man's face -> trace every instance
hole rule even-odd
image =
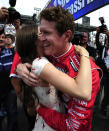
[[[5,35],[4,34],[0,34],[0,47],[4,46],[5,44]]]
[[[17,20],[14,20],[12,24],[13,24],[16,30],[18,30],[20,27],[20,19],[15,19]]]
[[[87,45],[88,39],[88,33],[84,32],[84,35],[81,40],[81,43],[86,43]]]
[[[65,37],[66,39],[65,34],[64,32],[64,34],[60,36],[57,31],[55,27],[55,22],[50,22],[44,19],[41,20],[40,29],[41,33],[40,40],[42,41],[44,52],[44,54],[48,56],[50,55],[59,56],[65,53],[66,51],[66,44]]]

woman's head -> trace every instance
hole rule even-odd
[[[38,57],[38,55],[37,48],[39,43],[38,34],[38,26],[36,25],[28,25],[30,26],[25,26],[18,30],[16,36],[16,49],[19,55],[20,56],[23,63],[26,62],[32,63],[33,60],[37,57]]]

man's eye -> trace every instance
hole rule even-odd
[[[44,32],[44,34],[49,34],[49,32]]]

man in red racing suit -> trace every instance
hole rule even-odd
[[[44,107],[40,107],[38,110],[38,112],[43,118],[49,126],[58,131],[89,131],[91,130],[91,126],[93,114],[93,108],[96,97],[97,94],[100,88],[100,82],[99,71],[101,71],[100,68],[90,59],[91,66],[92,72],[92,92],[91,99],[90,101],[86,101],[78,98],[68,96],[67,94],[62,94],[62,97],[64,101],[66,107],[68,111],[67,114],[62,114],[53,110],[49,108]],[[80,60],[78,55],[74,53],[74,46],[72,45],[70,49],[67,53],[62,56],[58,57],[57,58],[52,56],[52,57],[49,58],[52,63],[60,70],[66,73],[73,78],[75,78],[77,75],[79,68],[80,64]],[[21,62],[18,54],[16,54],[16,56],[14,58],[13,65],[11,69],[11,75],[16,74],[16,70],[17,64]]]
[[[68,111],[67,114],[62,114],[54,110],[44,107],[41,106],[38,110],[39,115],[41,115],[48,125],[54,129],[58,131],[89,131],[91,130],[91,126],[93,114],[93,108],[96,97],[98,92],[100,88],[100,82],[99,71],[101,71],[100,69],[90,58],[90,62],[92,71],[92,93],[90,101],[86,101],[78,98],[68,96],[67,94],[62,94],[63,99],[66,105]],[[71,49],[65,54],[62,56],[55,58],[56,57],[52,57],[52,63],[60,70],[66,73],[73,78],[75,78],[77,75],[79,68],[80,64],[80,60],[78,55],[74,53],[74,46],[72,45]]]

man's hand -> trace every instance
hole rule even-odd
[[[18,64],[17,67],[16,71],[17,73],[28,86],[33,86],[31,87],[37,86],[38,82],[38,77],[33,73],[28,70],[31,70],[31,65],[27,63],[24,64]]]
[[[8,8],[4,7],[3,6],[0,10],[0,19],[2,19],[6,17],[7,15],[8,17]]]

